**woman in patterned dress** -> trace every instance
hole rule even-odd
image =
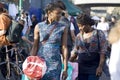
[[[103,65],[105,58],[105,54],[107,49],[106,40],[104,33],[102,31],[93,29],[91,26],[94,25],[94,21],[87,15],[86,14],[82,14],[78,16],[77,17],[77,23],[81,32],[77,35],[74,48],[71,53],[72,53],[72,55],[70,59],[72,61],[78,56],[79,69],[78,80],[99,80],[99,76],[101,76]]]
[[[47,69],[46,73],[45,74],[41,80],[60,80],[61,70],[62,69],[61,54],[62,53],[64,68],[64,70],[62,74],[62,78],[65,78],[62,80],[65,80],[67,76],[67,34],[68,28],[63,25],[59,23],[59,19],[61,16],[61,10],[56,4],[52,3],[50,3],[46,8],[47,20],[43,22],[38,23],[35,28],[34,33],[34,42],[33,47],[31,53],[31,55],[37,55],[41,57],[46,61]]]

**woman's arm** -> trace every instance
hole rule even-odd
[[[71,37],[74,44],[75,41],[75,35],[74,30],[71,30]]]
[[[68,56],[67,43],[67,38],[68,28],[66,27],[63,34],[62,39],[62,51],[63,61],[64,67],[64,71],[67,71],[67,66],[68,62],[67,64],[68,60]]]
[[[98,31],[98,33],[99,37],[98,35],[99,40],[100,54],[100,59],[98,67],[96,73],[97,76],[100,76],[102,73],[103,66],[105,61],[105,55],[107,51],[107,45],[108,47],[107,42],[107,41],[103,32],[102,31]]]
[[[32,45],[33,45],[33,42],[28,39],[24,36],[22,36],[22,39],[28,43]]]
[[[100,54],[100,60],[99,65],[96,71],[96,76],[101,76],[103,68],[103,67],[105,60],[105,54]]]
[[[62,55],[63,59],[64,69],[62,75],[62,80],[66,80],[67,76],[67,71],[68,59],[68,55],[67,42],[67,38],[68,28],[67,26],[64,30],[64,32],[62,38]]]
[[[74,47],[72,51],[71,50],[71,55],[69,60],[72,62],[75,62],[77,60],[78,56],[78,47],[79,49],[78,43],[79,41],[78,36],[80,35],[77,35],[75,39]],[[79,32],[79,34],[80,34],[80,33]]]
[[[31,52],[30,56],[31,55],[33,56],[37,55],[37,53],[39,46],[39,27],[40,26],[36,25],[34,31],[34,41],[33,46]]]
[[[71,52],[71,55],[69,61],[74,62],[76,62],[78,55],[77,53],[76,55],[77,50],[75,46],[74,48]]]

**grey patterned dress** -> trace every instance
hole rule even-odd
[[[61,58],[60,48],[62,41],[61,42],[62,38],[62,35],[65,28],[66,27],[61,24],[56,22],[54,22],[51,24],[47,24],[46,21],[44,22],[42,22],[37,25],[39,25],[40,43],[45,40],[48,36],[48,35],[55,25],[56,23],[57,25],[55,29],[54,29],[44,45],[40,45],[40,47],[38,53],[39,56],[45,59],[47,66],[47,71],[46,73],[41,80],[60,80],[60,76],[62,67]]]

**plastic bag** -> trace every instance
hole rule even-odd
[[[47,68],[46,66],[46,62],[43,60],[45,59],[43,59],[38,56],[31,56],[27,57],[22,66],[23,68],[23,73],[28,77],[32,79],[41,79],[45,73]]]
[[[23,74],[22,75],[22,80],[29,80],[27,76]]]
[[[69,63],[73,68],[72,76],[72,80],[76,80],[76,79],[78,76],[78,63],[76,62],[69,62]]]

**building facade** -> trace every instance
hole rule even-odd
[[[59,1],[57,0],[23,0],[23,7],[26,11],[27,10],[31,7],[37,8],[41,8],[44,9],[47,4],[52,2]]]

